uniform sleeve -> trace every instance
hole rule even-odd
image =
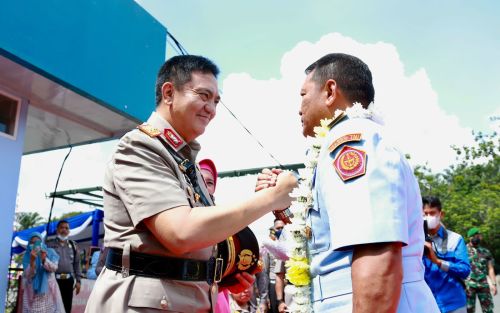
[[[455,261],[447,261],[448,270],[447,271],[451,274],[462,279],[466,279],[470,272],[470,265],[466,246],[463,238],[460,238],[457,246],[455,252]]]
[[[79,282],[81,281],[82,273],[81,274],[80,257],[80,251],[78,246],[73,240],[71,243],[74,247],[75,257],[74,255],[73,266],[74,272],[76,277],[76,281]]]
[[[135,227],[143,220],[166,210],[181,206],[189,206],[186,194],[172,168],[166,159],[162,157],[162,153],[154,143],[152,139],[140,133],[123,138],[112,162],[113,170],[113,183],[120,198],[123,202]]]
[[[355,147],[366,152],[366,171],[364,175],[349,180],[343,181],[336,172],[332,165],[335,155],[330,155],[331,160],[327,162],[330,168],[319,169],[327,172],[324,185],[321,190],[324,204],[328,211],[332,249],[337,250],[349,249],[356,245],[375,243],[394,242],[400,242],[408,245],[408,223],[406,181],[410,174],[403,156],[396,149],[386,146],[375,133],[363,143]]]

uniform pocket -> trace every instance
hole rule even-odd
[[[128,303],[128,307],[141,308],[148,308],[160,310],[168,312],[198,312],[204,309],[209,310],[210,306],[208,298],[208,291],[204,292],[195,286],[191,286],[185,283],[178,283],[170,281],[146,277],[136,276],[133,284]],[[203,308],[203,304],[208,305],[208,308]],[[196,298],[201,296],[204,298],[198,300]]]
[[[308,216],[311,229],[312,229],[312,234],[309,247],[311,254],[317,254],[321,252],[326,251],[330,248],[330,232],[329,219],[326,210],[318,207],[317,207],[315,203],[315,208],[309,210],[309,216]]]

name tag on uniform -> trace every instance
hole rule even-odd
[[[362,136],[361,133],[354,133],[352,134],[348,134],[341,137],[337,139],[329,146],[328,150],[330,153],[336,149],[336,148],[345,143],[354,141],[358,142],[362,140]]]

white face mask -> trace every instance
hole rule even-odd
[[[440,216],[438,215],[434,216],[426,216],[425,218],[427,221],[428,229],[432,230],[437,228],[440,224]]]
[[[65,236],[57,235],[57,239],[58,238],[63,241],[67,240],[68,236]]]

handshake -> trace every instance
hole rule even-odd
[[[275,210],[272,211],[276,218],[282,220],[286,224],[290,224],[293,215],[288,208],[294,199],[290,197],[290,193],[297,185],[297,179],[293,173],[289,171],[285,171],[278,169],[272,168],[274,169],[266,169],[262,170],[262,172],[258,174],[255,190],[257,192],[269,188],[282,188],[286,193],[285,198],[282,204]]]

